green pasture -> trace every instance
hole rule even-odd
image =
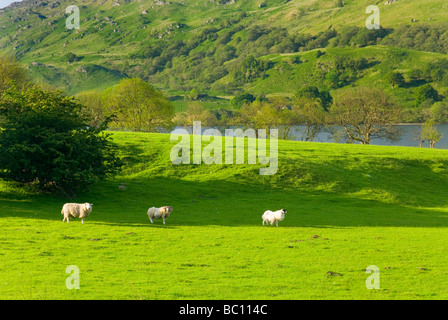
[[[447,299],[448,269],[446,253],[448,214],[448,151],[412,148],[279,141],[279,169],[275,176],[259,176],[260,165],[172,165],[170,158],[171,148],[176,144],[169,135],[126,133],[113,133],[113,138],[120,146],[125,165],[120,176],[102,182],[70,199],[53,195],[37,194],[7,182],[0,182],[0,299],[276,299]],[[83,226],[76,218],[68,224],[62,222],[61,207],[66,202],[87,202],[93,202],[95,207]],[[165,226],[160,220],[151,225],[146,215],[148,207],[170,205],[175,209]],[[268,209],[275,210],[287,208],[286,219],[276,227],[262,226],[261,214]],[[366,289],[366,267],[376,265],[380,271],[380,290]],[[80,289],[68,290],[66,268],[72,265],[79,267]]]

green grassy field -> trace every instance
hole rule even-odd
[[[446,299],[448,282],[446,254],[448,211],[448,151],[412,148],[310,143],[279,141],[279,172],[273,176],[259,176],[259,165],[172,165],[169,155],[174,142],[170,142],[169,135],[155,134],[114,133],[113,138],[121,146],[126,165],[119,177],[99,183],[72,201],[94,203],[94,209],[84,225],[73,218],[69,224],[62,224],[61,206],[68,200],[56,196],[32,194],[3,181],[0,186],[0,299],[294,299]],[[173,205],[174,211],[164,227],[160,220],[151,225],[145,213],[150,206]],[[261,214],[267,209],[277,210],[281,208],[288,209],[286,218],[278,228],[262,226]],[[380,268],[380,290],[367,290],[365,283],[368,275],[364,270],[372,264]],[[80,290],[66,289],[66,268],[74,264],[80,269]],[[126,183],[126,190],[118,189],[121,183]]]

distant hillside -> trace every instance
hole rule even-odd
[[[184,95],[193,89],[216,96],[232,96],[239,92],[250,91],[257,93],[290,95],[303,85],[315,83],[322,87],[329,84],[317,82],[314,73],[317,61],[315,50],[326,54],[317,58],[329,62],[338,55],[353,57],[364,55],[371,59],[372,64],[352,81],[342,86],[372,81],[387,88],[382,79],[391,69],[409,74],[414,68],[423,66],[419,61],[432,61],[436,58],[445,58],[448,51],[448,3],[444,0],[415,0],[375,1],[381,13],[381,30],[367,30],[364,23],[369,15],[365,9],[373,3],[368,0],[185,0],[166,1],[150,0],[106,0],[100,1],[84,0],[77,3],[81,14],[79,30],[66,30],[66,7],[74,3],[67,1],[39,1],[25,0],[0,10],[0,52],[13,55],[28,67],[33,78],[67,90],[71,94],[86,90],[105,89],[125,77],[141,77],[171,95]],[[393,91],[404,105],[412,104],[412,85],[409,90]],[[395,63],[390,59],[396,52],[395,47],[403,48]],[[332,90],[342,89],[328,87]]]

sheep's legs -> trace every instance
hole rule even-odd
[[[82,218],[82,224],[84,224],[84,218]]]
[[[163,223],[165,226],[165,219],[163,219]]]
[[[150,219],[151,223],[153,223],[153,219],[150,218],[149,221]]]

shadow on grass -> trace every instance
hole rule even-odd
[[[2,217],[12,217],[51,220],[62,224],[61,208],[65,202],[94,202],[93,212],[86,220],[86,224],[92,223],[113,226],[140,228],[163,228],[170,229],[185,226],[262,226],[261,216],[265,210],[287,209],[286,219],[280,223],[280,227],[302,227],[325,228],[368,226],[415,227],[448,227],[448,211],[445,199],[431,206],[421,206],[402,204],[393,204],[378,200],[364,199],[354,193],[358,190],[352,186],[345,193],[333,192],[298,190],[222,180],[206,181],[189,181],[170,178],[157,177],[138,179],[119,179],[102,182],[87,193],[78,195],[75,200],[69,201],[54,196],[36,195],[16,195],[4,191],[0,192],[0,223]],[[174,210],[164,226],[160,219],[153,224],[149,222],[146,212],[149,207],[158,207],[166,205],[174,206]],[[80,223],[79,219],[72,219],[70,223]],[[123,183],[127,186],[125,190],[118,187]],[[399,193],[398,198],[406,195]],[[404,188],[403,192],[413,188]],[[417,192],[421,192],[420,188],[416,188]],[[405,165],[412,166],[412,162]],[[407,196],[414,197],[414,193]],[[389,172],[384,172],[385,177]],[[387,185],[382,187],[388,189]]]

